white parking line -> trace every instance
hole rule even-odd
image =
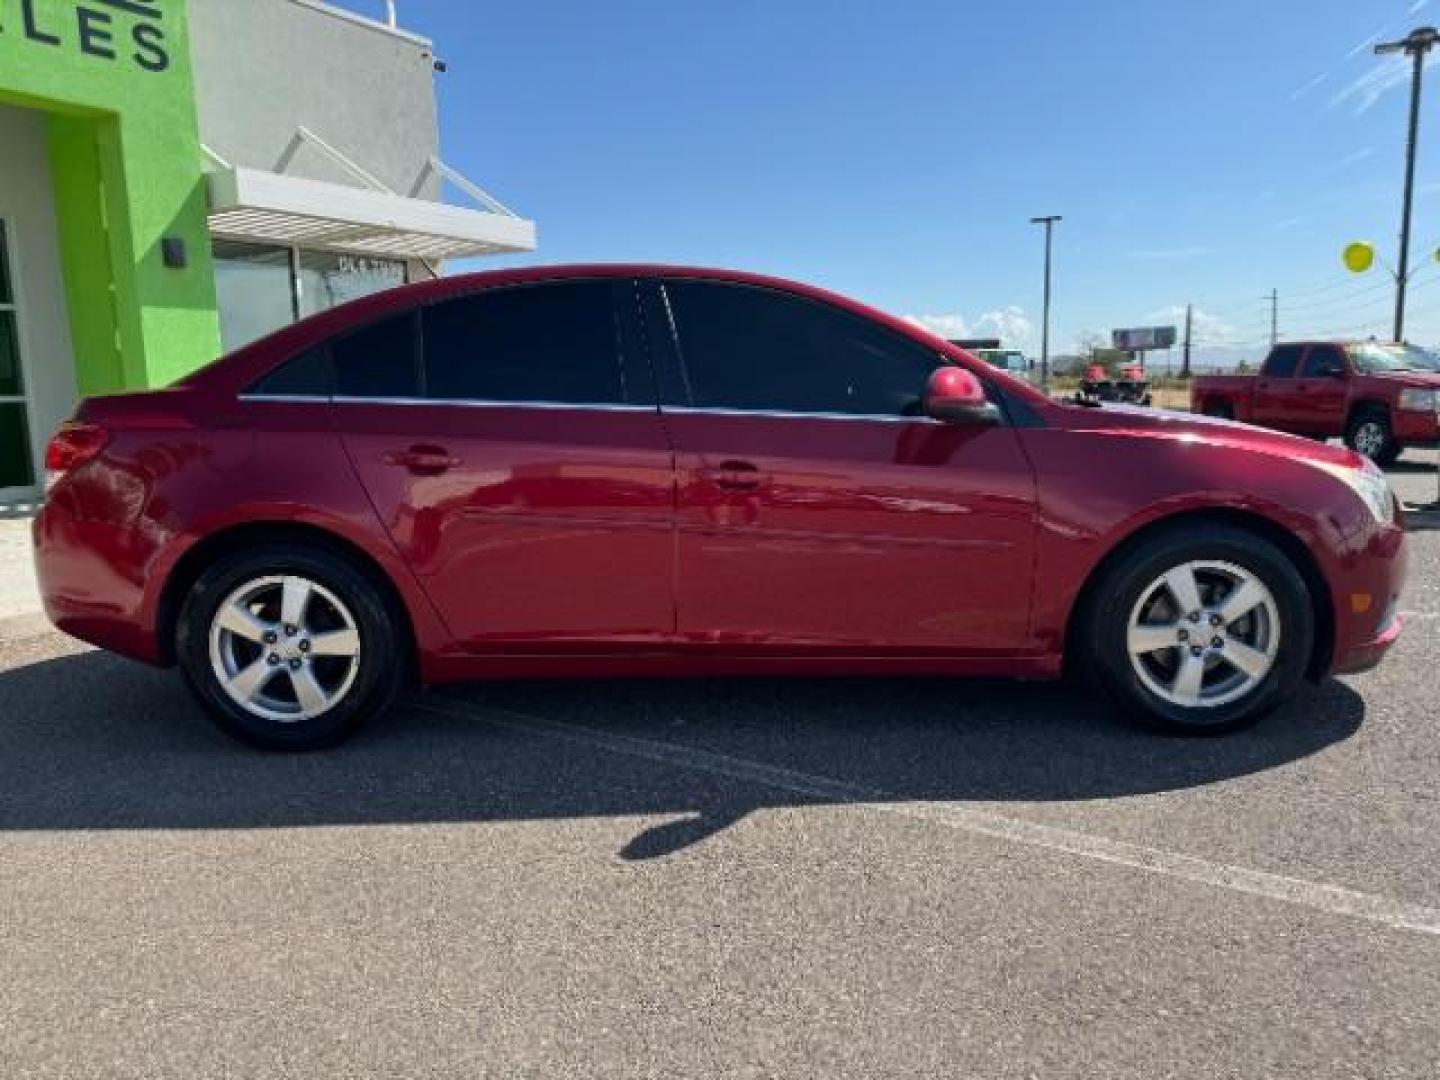
[[[1258,871],[959,806],[906,802],[897,794],[741,758],[663,742],[620,735],[503,710],[469,708],[449,700],[442,704],[432,700],[412,703],[415,708],[440,715],[481,721],[501,728],[764,785],[811,798],[872,804],[878,809],[970,833],[1316,909],[1327,913],[1352,917],[1393,928],[1440,936],[1440,909],[1335,886]]]

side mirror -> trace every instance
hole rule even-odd
[[[928,379],[923,400],[923,410],[926,416],[948,423],[976,425],[996,424],[1002,419],[998,407],[988,400],[981,382],[974,374],[962,367],[948,366],[935,370]]]

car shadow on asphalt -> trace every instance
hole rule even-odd
[[[0,671],[0,830],[213,829],[530,820],[651,814],[667,820],[633,838],[619,854],[626,859],[656,858],[698,843],[756,810],[771,807],[895,801],[1022,803],[1101,799],[1198,787],[1283,766],[1351,737],[1364,721],[1364,701],[1346,685],[1331,680],[1252,730],[1221,738],[1189,739],[1157,736],[1119,721],[1104,704],[1071,686],[919,679],[732,680],[509,683],[453,688],[407,699],[346,745],[320,754],[263,754],[229,740],[209,725],[174,673],[154,671],[96,651]],[[802,783],[768,782],[777,769]]]

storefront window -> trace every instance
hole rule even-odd
[[[353,300],[405,284],[405,264],[394,261],[347,255],[303,251],[300,255],[300,311],[302,318]]]
[[[214,248],[218,300],[224,348],[228,353],[295,321],[367,295],[406,283],[406,265],[402,262],[341,254],[310,252],[228,241],[216,241]]]
[[[217,294],[223,345],[228,353],[293,322],[295,315],[289,249],[219,241],[214,246]]]
[[[0,489],[29,487],[34,481],[30,453],[30,439],[17,325],[17,313],[9,270],[9,254],[4,223],[0,221]]]

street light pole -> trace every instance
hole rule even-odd
[[[1411,234],[1414,182],[1419,129],[1419,120],[1425,58],[1430,51],[1440,40],[1440,32],[1432,27],[1423,27],[1413,31],[1403,40],[1375,45],[1375,54],[1380,55],[1403,52],[1412,58],[1413,66],[1411,85],[1411,95],[1401,227],[1394,330],[1394,341],[1404,341],[1404,334]]]
[[[1052,276],[1052,251],[1053,225],[1064,219],[1058,215],[1031,218],[1031,224],[1043,224],[1045,228],[1045,258],[1042,333],[1041,384],[1042,389],[1048,392],[1050,380],[1049,342]]]

